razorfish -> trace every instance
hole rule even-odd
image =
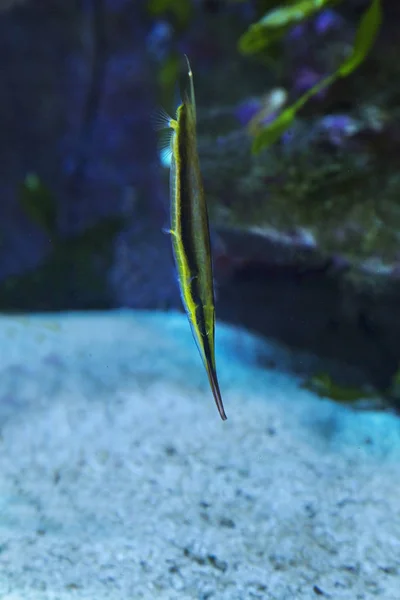
[[[185,54],[187,69],[187,83],[182,92],[182,100],[177,109],[175,119],[164,113],[159,116],[157,128],[162,129],[168,128],[168,137],[164,141],[163,162],[170,164],[170,227],[167,231],[171,235],[172,245],[182,300],[192,331],[197,346],[203,362],[220,416],[224,421],[227,417],[225,413],[217,376],[215,354],[215,300],[208,214],[204,193],[197,147],[196,128],[196,112],[193,76],[189,61]]]

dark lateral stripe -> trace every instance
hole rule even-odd
[[[187,115],[187,111],[183,105],[179,114],[178,147],[177,175],[180,193],[178,197],[180,218],[179,226],[182,243],[191,272],[197,273],[198,269],[198,265],[196,253],[196,248],[194,243],[192,225],[193,201],[194,197],[190,175],[191,146],[188,138]]]
[[[179,179],[180,201],[180,221],[179,226],[184,253],[192,278],[190,285],[192,297],[197,306],[196,315],[196,323],[202,335],[203,350],[207,361],[214,363],[213,357],[214,353],[212,346],[214,337],[212,330],[210,337],[206,335],[207,328],[210,328],[210,323],[206,322],[203,305],[214,303],[213,292],[213,285],[209,238],[208,220],[201,189],[193,189],[194,182],[201,186],[200,175],[198,171],[197,155],[197,149],[194,145],[195,139],[189,127],[187,107],[184,105],[181,109],[179,115],[178,150],[179,155],[177,176]],[[201,211],[205,211],[202,215]]]
[[[184,105],[181,112],[181,119],[178,145],[181,161],[180,184],[181,188],[182,240],[187,251],[190,264],[197,270],[202,280],[202,289],[207,283],[210,302],[213,298],[212,291],[213,282],[211,258],[210,239],[207,210],[203,194],[200,167],[198,159],[194,127],[194,123],[188,124],[188,108]]]

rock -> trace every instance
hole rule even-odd
[[[400,227],[398,204],[400,185],[397,156],[400,137],[396,124],[399,116],[395,87],[386,82],[397,80],[398,62],[390,59],[390,48],[381,44],[364,68],[392,74],[385,82],[357,73],[340,89],[332,89],[326,98],[307,107],[281,141],[255,157],[250,151],[251,135],[235,118],[237,105],[226,106],[219,114],[213,106],[199,112],[200,153],[211,217],[222,251],[217,261],[227,272],[219,291],[219,315],[224,319],[245,325],[253,330],[328,357],[336,356],[340,360],[361,368],[360,380],[387,390],[399,367],[400,353],[398,345],[400,293],[398,239]],[[334,109],[348,102],[345,114]]]
[[[35,310],[129,304],[161,306],[169,302],[167,289],[173,289],[172,260],[166,250],[167,242],[162,234],[166,198],[157,161],[155,137],[150,124],[150,116],[154,101],[155,74],[146,52],[146,27],[145,3],[107,2],[80,3],[44,0],[40,2],[26,2],[1,15],[3,97],[0,104],[1,154],[0,192],[2,197],[0,212],[1,259],[0,264],[0,305],[2,310]],[[19,201],[20,187],[28,174],[37,175],[52,195],[56,210],[56,226],[51,234],[34,223]],[[134,242],[128,248],[133,255],[131,270],[127,271],[125,257],[120,264],[121,246],[127,238]],[[71,256],[78,262],[89,276],[77,283]],[[150,293],[137,289],[137,282],[145,279],[154,281]],[[94,256],[76,255],[76,247],[90,246]],[[157,232],[150,241],[144,241],[140,236],[149,231]],[[127,206],[126,199],[132,195],[143,200]],[[108,232],[91,245],[94,232]],[[60,256],[64,268],[64,282],[60,277]],[[140,245],[140,261],[135,259],[134,252]],[[46,293],[50,287],[55,294]]]

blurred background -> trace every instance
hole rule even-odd
[[[347,397],[342,386],[380,390],[398,408],[397,378],[400,355],[400,249],[400,53],[398,33],[400,9],[398,0],[290,0],[82,0],[0,0],[0,54],[2,82],[0,100],[0,312],[7,313],[115,309],[181,310],[169,239],[161,230],[168,225],[168,172],[160,164],[156,135],[151,126],[151,115],[158,106],[173,112],[176,102],[176,82],[183,52],[189,56],[194,73],[198,110],[199,151],[210,215],[217,291],[217,317],[328,360],[336,359],[346,366],[333,382],[330,373],[309,380],[327,395]]]

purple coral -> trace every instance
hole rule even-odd
[[[322,80],[324,76],[311,67],[305,66],[299,68],[295,74],[294,83],[294,88],[297,93],[302,94],[306,92]],[[322,90],[313,97],[320,99],[324,97],[326,93],[326,90]]]
[[[320,35],[324,35],[334,29],[338,28],[342,24],[343,20],[341,16],[337,14],[334,10],[330,9],[326,9],[318,14],[315,18],[314,23],[314,29],[316,33]]]
[[[245,101],[238,105],[234,112],[234,116],[239,122],[242,126],[246,126],[261,109],[261,101],[257,99],[252,98]]]
[[[326,135],[330,143],[335,146],[341,146],[346,138],[350,137],[356,133],[358,128],[356,121],[350,116],[343,114],[338,114],[334,115],[328,115],[322,118],[320,125],[321,129]]]

